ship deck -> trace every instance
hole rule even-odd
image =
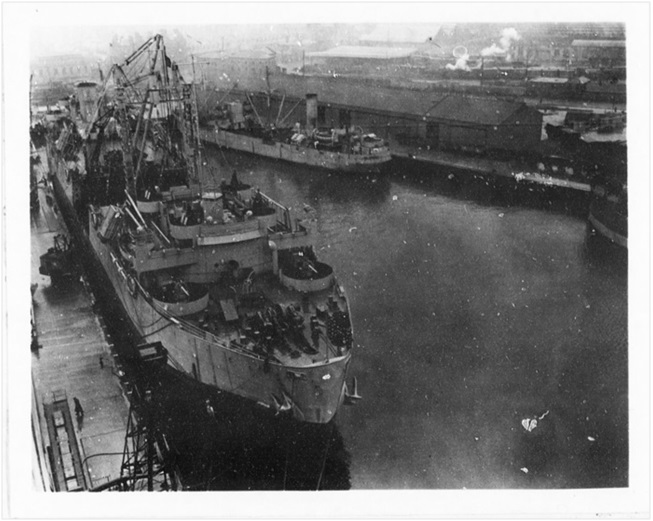
[[[231,344],[262,357],[268,353],[260,347],[269,341],[274,347],[271,354],[276,361],[291,367],[303,367],[326,362],[343,354],[342,349],[332,343],[326,333],[326,320],[330,312],[336,311],[347,312],[347,303],[334,286],[316,292],[304,293],[286,287],[271,273],[256,276],[247,292],[235,290],[240,285],[212,284],[209,288],[209,305],[201,312],[183,318],[192,325],[217,336],[228,339]],[[304,322],[293,331],[288,315],[288,310],[291,305]],[[320,336],[312,334],[311,317],[317,318]]]

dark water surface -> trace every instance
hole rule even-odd
[[[623,487],[628,485],[628,415],[627,262],[625,254],[590,237],[586,228],[587,200],[494,186],[486,180],[398,163],[382,174],[369,176],[334,174],[209,148],[204,158],[216,184],[237,169],[240,180],[259,187],[271,197],[302,212],[305,204],[312,206],[319,220],[316,250],[320,258],[333,266],[348,295],[352,311],[356,345],[349,377],[357,376],[363,400],[354,407],[342,407],[334,423],[324,426],[297,424],[227,395],[210,395],[185,380],[166,373],[145,384],[133,369],[131,346],[138,343],[110,299],[97,269],[87,270],[98,297],[98,305],[130,381],[153,390],[160,429],[165,432],[185,487],[195,490],[240,490],[393,489]],[[523,427],[535,419],[538,425],[530,431]],[[208,414],[207,395],[216,414]]]
[[[628,486],[627,274],[625,258],[610,248],[596,247],[586,231],[585,201],[560,210],[562,195],[549,194],[526,206],[514,204],[520,196],[506,197],[483,182],[461,183],[440,172],[425,172],[397,164],[382,175],[355,177],[324,172],[208,148],[204,157],[217,182],[236,169],[242,181],[253,184],[284,204],[300,209],[305,202],[315,208],[319,220],[318,255],[333,266],[351,301],[356,345],[351,371],[358,379],[363,401],[355,407],[343,407],[336,420],[350,461],[351,488],[465,488],[617,487]],[[528,432],[521,423],[526,419],[538,419],[537,427]]]

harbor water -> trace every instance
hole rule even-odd
[[[494,185],[490,180],[466,173],[417,167],[414,162],[393,162],[384,173],[356,176],[326,172],[208,147],[204,150],[205,182],[217,185],[236,171],[240,179],[299,212],[313,214],[318,220],[317,255],[333,266],[350,299],[356,344],[348,383],[356,377],[362,402],[341,408],[335,421],[328,425],[298,424],[243,400],[208,393],[187,380],[166,372],[145,383],[130,368],[137,337],[131,333],[106,290],[100,271],[90,263],[86,270],[111,342],[126,374],[122,386],[152,388],[158,424],[170,444],[169,458],[178,471],[185,490],[453,489],[469,488],[587,488],[628,486],[628,405],[627,260],[625,254],[598,241],[587,232],[587,196]]]
[[[508,197],[483,179],[468,180],[464,175],[394,163],[384,174],[355,176],[330,173],[208,147],[203,154],[209,175],[217,184],[236,170],[240,179],[299,211],[314,211],[319,220],[317,254],[333,266],[348,294],[352,310],[356,345],[350,374],[357,377],[363,400],[354,407],[342,407],[336,424],[352,489],[393,489],[627,487],[628,483],[628,392],[627,267],[624,253],[595,244],[586,227],[587,201],[560,193],[528,191]]]

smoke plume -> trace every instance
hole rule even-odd
[[[447,64],[446,67],[447,70],[458,70],[471,71],[467,63],[470,58],[466,48],[463,46],[459,46],[454,49],[453,53],[457,60],[455,64]]]
[[[521,35],[513,28],[506,28],[501,31],[501,36],[499,40],[499,45],[494,43],[489,47],[484,48],[480,53],[482,57],[497,56],[504,56],[509,62],[510,58],[510,50],[512,43],[521,39]]]
[[[450,63],[446,64],[446,69],[451,70],[460,70],[471,71],[470,67],[466,64],[469,59],[469,55],[465,53],[465,55],[457,59],[455,65]]]

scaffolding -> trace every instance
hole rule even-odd
[[[151,344],[146,344],[138,347],[139,374],[140,387],[135,387],[131,394],[129,415],[125,438],[119,478],[96,487],[93,491],[177,491],[180,487],[176,465],[164,433],[160,427],[161,423],[155,401],[155,389],[160,388],[158,374],[167,362],[167,350],[158,342]]]

